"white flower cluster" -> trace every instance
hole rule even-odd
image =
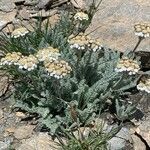
[[[70,44],[70,48],[73,48],[71,49],[75,48],[79,50],[81,49],[82,50],[86,49],[87,45],[88,46],[90,39],[90,37],[88,36],[86,36],[82,33],[80,33],[80,34],[74,37],[73,36],[73,35],[70,36],[68,41]]]
[[[150,77],[142,77],[138,85],[137,84],[137,89],[143,91],[148,92],[146,93],[150,93]]]
[[[150,24],[146,23],[148,24],[144,23],[140,23],[142,24],[137,24],[134,26],[135,30],[135,35],[136,35],[140,37],[144,37],[145,38],[150,37]]]
[[[74,19],[77,20],[83,21],[84,20],[89,20],[88,14],[87,14],[83,12],[78,12],[74,15]]]
[[[28,56],[24,56],[20,59],[18,60],[17,64],[19,67],[19,69],[24,69],[30,71],[36,68],[37,68],[38,60],[34,55],[30,55]]]
[[[38,51],[36,54],[36,55],[23,56],[20,52],[14,52],[6,54],[6,56],[1,59],[0,64],[1,65],[14,65],[18,66],[18,68],[23,70],[30,71],[34,70],[36,68],[40,61],[42,61],[46,71],[47,71],[48,75],[52,76],[58,79],[59,79],[65,76],[70,73],[72,69],[71,68],[66,61],[62,60],[59,59],[60,54],[58,49],[55,49],[51,47],[49,47]]]
[[[11,53],[7,53],[6,56],[1,59],[0,64],[1,65],[16,65],[18,61],[22,56],[23,55],[19,52],[13,52]]]
[[[137,61],[132,59],[126,58],[128,57],[123,57],[123,58],[118,61],[120,62],[118,62],[116,67],[115,70],[117,72],[124,72],[125,71],[129,73],[129,75],[133,75],[137,73],[140,69],[140,67]]]
[[[70,44],[70,48],[72,49],[76,48],[74,49],[82,50],[89,49],[93,51],[94,52],[101,49],[102,47],[101,43],[98,39],[94,40],[91,38],[90,37],[90,36],[85,35],[82,33],[80,33],[80,34],[74,37],[74,35],[71,35],[68,40],[68,41]]]
[[[11,34],[12,37],[17,38],[21,36],[23,36],[27,34],[28,33],[30,32],[26,29],[27,28],[21,27],[19,28],[14,30]]]
[[[59,50],[52,47],[49,47],[42,49],[37,52],[36,56],[38,59],[38,60],[42,62],[43,61],[48,60],[46,59],[51,60],[57,60],[61,54],[60,55]]]
[[[1,65],[14,65],[19,66],[19,69],[25,69],[29,71],[30,71],[36,68],[38,63],[38,59],[32,55],[27,56],[23,56],[20,52],[13,52],[11,53],[7,53],[6,56],[1,59],[0,64]]]
[[[94,39],[96,40],[90,40],[88,45],[93,51],[94,52],[95,52],[102,49],[101,41],[98,39]]]
[[[71,68],[66,61],[62,60],[50,60],[52,61],[48,60],[50,61],[44,61],[44,65],[46,72],[47,70],[48,75],[54,77],[58,79],[62,78],[71,72],[72,69]]]

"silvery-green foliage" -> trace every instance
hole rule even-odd
[[[136,111],[136,107],[134,105],[130,104],[126,105],[128,104],[124,105],[126,104],[123,105],[122,103],[121,105],[118,99],[116,99],[116,114],[117,118],[121,121],[123,121],[127,119],[131,119],[130,118]]]
[[[61,54],[61,58],[68,62],[72,69],[71,74],[59,80],[49,76],[45,74],[43,67],[39,65],[38,68],[30,72],[23,71],[19,70],[15,67],[4,67],[4,69],[10,73],[14,78],[15,92],[14,97],[16,101],[16,107],[20,107],[30,112],[38,113],[41,117],[39,121],[47,126],[53,134],[59,129],[60,124],[66,127],[70,126],[75,122],[72,118],[71,113],[68,107],[72,102],[76,102],[76,109],[77,117],[83,125],[85,124],[94,117],[94,115],[104,110],[107,105],[106,100],[111,99],[113,103],[117,95],[117,97],[121,96],[123,92],[127,90],[136,85],[136,80],[137,76],[130,76],[126,74],[122,73],[118,73],[114,71],[117,62],[120,57],[120,53],[112,50],[105,47],[98,51],[94,52],[88,49],[85,51],[78,51],[75,49],[70,49],[69,44],[67,41],[70,34],[72,34],[73,30],[72,20],[67,16],[69,15],[64,15],[58,24],[54,27],[50,29],[46,26],[43,31],[39,24],[35,31],[30,33],[24,38],[19,38],[16,40],[12,38],[6,37],[4,39],[6,43],[4,47],[5,51],[19,51],[27,55],[36,53],[39,49],[48,45],[52,46],[59,49]]]

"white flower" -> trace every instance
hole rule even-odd
[[[74,37],[72,34],[69,38],[68,41],[70,44],[70,48],[73,49],[81,50],[85,50],[87,49],[92,51],[95,52],[99,50],[101,50],[102,46],[100,41],[98,39],[92,40],[94,39],[90,39],[92,38],[88,36],[83,34],[84,33],[81,33],[76,36]]]
[[[57,60],[61,54],[60,55],[59,50],[52,47],[46,47],[48,48],[41,49],[37,52],[36,57],[37,57],[39,61],[44,61],[48,59],[49,60]]]
[[[138,85],[137,84],[137,89],[141,91],[146,91],[144,92],[150,93],[150,77],[142,77]]]
[[[38,60],[35,56],[31,55],[27,56],[24,56],[20,59],[19,60],[17,63],[17,64],[19,67],[19,69],[24,69],[30,71],[35,69],[36,67],[37,69]]]
[[[45,69],[47,72],[49,76],[54,77],[58,79],[62,78],[71,72],[72,69],[71,68],[68,64],[68,63],[62,60],[56,60],[50,61],[46,60],[48,61],[44,61],[44,65]]]
[[[15,38],[19,38],[18,37],[26,35],[26,34],[30,32],[25,28],[23,27],[20,28],[16,29],[12,32],[11,36]]]
[[[1,59],[0,64],[1,65],[16,65],[18,61],[22,56],[23,55],[19,52],[13,52],[11,53],[7,53],[6,56]]]
[[[140,68],[137,61],[135,60],[130,59],[126,57],[123,58],[119,60],[115,69],[116,72],[126,72],[124,71],[128,72],[129,75],[135,75],[140,69]]]
[[[74,16],[75,21],[76,20],[81,20],[79,21],[85,20],[89,20],[88,14],[87,14],[83,12],[77,12]]]
[[[144,37],[145,38],[150,37],[150,24],[146,23],[140,23],[142,24],[137,24],[134,26],[135,30],[135,35],[139,36],[140,37]]]

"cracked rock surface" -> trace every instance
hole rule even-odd
[[[134,35],[134,25],[137,23],[145,22],[149,22],[150,14],[150,3],[146,0],[112,0],[104,0],[99,7],[99,9],[95,15],[90,26],[87,30],[87,33],[93,32],[90,34],[96,38],[100,38],[100,41],[101,39],[103,45],[106,45],[113,49],[116,49],[122,51],[128,50],[132,50],[137,42],[138,41],[138,37]],[[149,51],[150,53],[150,42],[149,38],[143,41],[139,47],[138,50]],[[90,0],[86,0],[87,2],[87,6],[90,2]],[[97,29],[94,32],[93,29]]]

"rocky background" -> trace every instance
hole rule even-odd
[[[134,25],[137,23],[145,22],[149,22],[150,20],[150,1],[148,0],[103,0],[100,6],[99,7],[99,11],[96,13],[91,25],[91,26],[87,32],[93,31],[93,29],[99,28],[91,34],[94,35],[92,36],[99,37],[102,41],[102,42],[112,48],[122,51],[128,50],[132,50],[138,40],[138,39],[134,34]],[[143,51],[149,51],[150,53],[150,40],[146,39],[140,46],[138,50]],[[92,0],[88,0],[89,2]]]
[[[103,0],[97,12],[94,17],[90,26],[86,32],[92,36],[97,37],[101,39],[103,45],[106,45],[113,49],[124,51],[128,49],[132,50],[138,40],[138,39],[134,34],[134,24],[140,22],[146,22],[150,21],[150,4],[149,0]],[[18,111],[19,112],[12,112],[9,103],[9,99],[4,100],[3,96],[8,90],[10,85],[8,83],[8,77],[4,76],[0,72],[0,150],[7,150],[13,146],[16,150],[34,150],[38,149],[43,150],[50,150],[57,149],[55,144],[47,133],[43,132],[37,132],[36,125],[36,121],[34,121],[34,116]],[[90,4],[92,0],[26,0],[0,0],[0,35],[3,32],[9,34],[16,28],[23,26],[31,30],[37,18],[42,17],[43,25],[48,18],[53,25],[58,21],[59,17],[59,12],[67,6],[73,5],[76,9],[87,9]],[[142,117],[142,121],[133,121],[137,127],[133,128],[124,127],[118,134],[118,136],[109,141],[111,146],[111,150],[115,150],[116,146],[118,150],[122,148],[128,150],[132,149],[137,150],[146,150],[150,148],[150,112],[148,109],[148,114],[146,118]],[[146,38],[142,43],[138,49],[139,50],[150,52],[150,40]],[[27,117],[30,121],[25,121]],[[32,118],[31,120],[28,118]]]
[[[54,22],[58,19],[56,14],[58,14],[58,10],[57,6],[59,6],[65,3],[67,3],[67,0],[0,0],[0,31],[4,31],[4,32],[9,34],[10,33],[16,28],[21,27],[19,26],[24,26],[30,30],[32,30],[32,26],[37,18],[41,16],[42,20],[46,19],[52,16],[53,16],[53,19],[50,19],[51,23],[52,21]]]

